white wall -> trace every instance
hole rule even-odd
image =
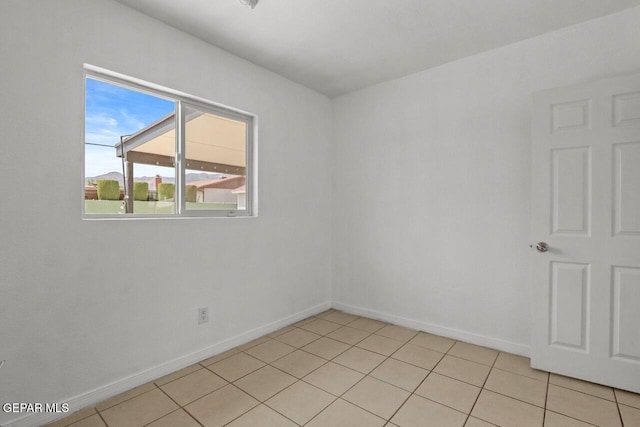
[[[47,1],[0,0],[0,121],[2,131],[0,229],[0,359],[7,362],[0,370],[0,402],[80,402],[86,403],[162,371],[247,338],[279,322],[328,306],[330,300],[331,258],[330,175],[331,105],[327,98],[109,0],[67,0]],[[83,84],[83,62],[99,66],[257,114],[259,119],[260,217],[249,219],[89,221],[81,219]],[[210,306],[210,323],[197,326],[197,307]],[[0,412],[0,425],[18,417]]]
[[[444,65],[430,70],[348,94],[334,100],[334,163],[333,202],[334,210],[333,300],[342,308],[524,354],[528,352],[530,311],[529,266],[530,173],[530,97],[532,92],[640,70],[640,7]]]

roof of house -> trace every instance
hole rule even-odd
[[[194,185],[200,190],[204,190],[205,188],[209,188],[228,189],[233,190],[239,188],[245,184],[245,176],[235,176],[233,177],[223,177],[216,179],[205,180],[189,182],[187,185]]]
[[[243,185],[231,191],[232,194],[242,194],[246,193],[246,185]]]

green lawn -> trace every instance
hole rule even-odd
[[[85,214],[125,214],[123,201],[97,200],[85,200]],[[134,201],[134,213],[151,215],[156,214],[174,214],[174,203],[169,201],[155,201],[151,202],[139,201]],[[186,203],[187,210],[235,210],[238,206],[235,204],[209,203]]]

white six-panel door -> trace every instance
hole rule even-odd
[[[533,264],[532,282],[533,308],[532,344],[531,349],[533,367],[633,391],[640,392],[640,74],[604,80],[573,87],[544,91],[534,95],[532,131],[532,227],[531,236]],[[536,249],[538,241],[548,244],[548,251]]]

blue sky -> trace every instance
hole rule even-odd
[[[161,118],[174,111],[175,102],[93,79],[86,78],[86,87],[85,142],[106,145],[110,147],[101,147],[89,145],[85,145],[85,177],[91,177],[114,171],[122,172],[121,159],[115,156],[115,148],[111,148],[120,141],[120,136],[134,133]],[[136,164],[134,176],[151,176],[158,174],[165,176],[172,176],[174,172],[170,169]]]

